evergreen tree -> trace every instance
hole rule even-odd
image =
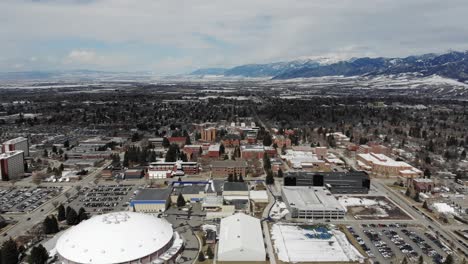
[[[234,179],[233,174],[229,174],[228,177],[227,181],[230,182],[234,182]]]
[[[57,150],[58,151],[56,146],[54,145],[52,148],[52,152],[56,154],[57,154]]]
[[[19,251],[16,243],[11,237],[10,239],[4,242],[1,248],[1,264],[15,264],[19,263]]]
[[[208,258],[209,259],[213,259],[214,255],[214,254],[212,249],[209,245],[206,252],[206,254]]]
[[[266,146],[271,146],[273,142],[272,143],[272,138],[270,134],[268,133],[264,136],[263,141],[263,145]]]
[[[188,135],[186,136],[185,145],[191,145],[191,140],[189,136]]]
[[[238,182],[238,178],[236,173],[234,173],[233,178],[233,182]]]
[[[402,264],[408,264],[408,261],[406,257],[405,256],[401,263]]]
[[[422,254],[418,259],[418,264],[424,264],[424,260]]]
[[[88,216],[84,208],[82,206],[79,210],[78,215],[78,221],[81,222],[88,219]]]
[[[240,174],[238,180],[238,182],[244,182],[244,180],[242,174]]]
[[[72,208],[71,208],[67,214],[67,218],[66,218],[68,226],[69,225],[74,225],[78,224],[79,221],[77,212]]]
[[[424,177],[426,178],[430,178],[431,176],[431,172],[427,167],[424,171]]]
[[[454,262],[453,256],[451,254],[447,255],[447,256],[444,262],[442,263],[447,264],[453,264]]]
[[[68,149],[70,146],[69,140],[66,140],[64,143],[64,147]]]
[[[48,153],[47,149],[44,149],[43,156],[44,157],[48,157]]]
[[[224,154],[225,152],[225,148],[223,144],[221,144],[219,150],[220,155]]]
[[[168,162],[173,162],[177,161],[178,156],[179,148],[176,144],[171,144],[166,154],[165,161]]]
[[[266,152],[263,157],[263,161],[264,169],[267,170],[271,170],[271,162],[268,154]]]
[[[273,174],[271,170],[269,170],[268,169],[267,174],[265,181],[267,185],[271,185],[274,184],[274,179]]]
[[[198,261],[200,262],[204,262],[205,261],[205,257],[203,251],[200,251],[198,257]]]
[[[31,264],[46,264],[49,257],[47,250],[41,245],[43,244],[39,244],[38,246],[33,247],[30,254],[28,258],[28,263]]]
[[[282,169],[280,168],[278,171],[278,177],[283,178],[284,177]]]
[[[66,219],[66,215],[65,208],[61,203],[58,208],[57,207],[58,213],[57,217],[58,221],[62,221]]]
[[[177,207],[182,207],[186,205],[186,203],[185,199],[182,194],[183,193],[179,193],[177,200]]]
[[[164,137],[163,140],[162,145],[164,148],[168,148],[170,145],[170,143],[167,137]]]

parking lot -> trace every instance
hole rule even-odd
[[[362,248],[367,253],[369,257],[380,263],[388,263],[394,261],[399,261],[406,257],[411,261],[417,261],[421,255],[427,263],[441,263],[443,259],[450,251],[448,247],[440,242],[432,232],[423,229],[417,226],[410,226],[403,224],[363,224],[356,226],[349,226],[347,227],[350,232],[356,239]]]
[[[52,198],[53,198],[62,192],[62,187],[19,187],[14,187],[12,188],[4,189],[0,189],[0,212],[3,213],[11,212],[12,213],[21,213],[30,212],[34,210]]]
[[[127,210],[130,200],[135,197],[135,192],[138,187],[133,185],[122,185],[99,185],[91,187],[83,187],[78,194],[70,198],[70,206],[77,209],[81,207],[85,208],[86,211],[91,214],[99,214],[117,211]]]

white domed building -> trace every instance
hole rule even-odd
[[[183,246],[183,242],[178,233],[174,231],[171,224],[164,219],[152,215],[130,212],[118,212],[95,216],[69,229],[63,233],[58,240],[55,248],[59,259],[59,263],[68,264],[75,264],[96,263],[100,264],[129,263],[174,263]]]

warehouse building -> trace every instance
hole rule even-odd
[[[219,263],[239,262],[248,263],[253,263],[266,260],[266,254],[260,220],[242,213],[240,213],[221,219],[218,250],[217,259]]]
[[[171,190],[170,188],[162,189],[153,189],[149,188],[147,189],[142,189],[131,202],[130,205],[135,212],[141,212],[152,213],[163,212],[169,207],[170,203],[170,198]]]
[[[322,219],[340,219],[344,218],[346,210],[330,192],[325,187],[299,186],[301,187],[284,186],[282,189],[282,197],[290,213],[292,218]]]
[[[298,171],[296,172],[290,172],[286,173],[283,180],[284,182],[284,186],[302,186],[327,187],[331,193],[338,194],[353,194],[351,193],[367,194],[370,187],[370,179],[368,174],[364,171],[344,172],[308,172]]]

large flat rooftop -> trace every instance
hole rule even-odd
[[[291,207],[294,207],[300,210],[341,210],[345,210],[335,197],[324,187],[298,186],[282,186],[282,191],[287,201]]]

